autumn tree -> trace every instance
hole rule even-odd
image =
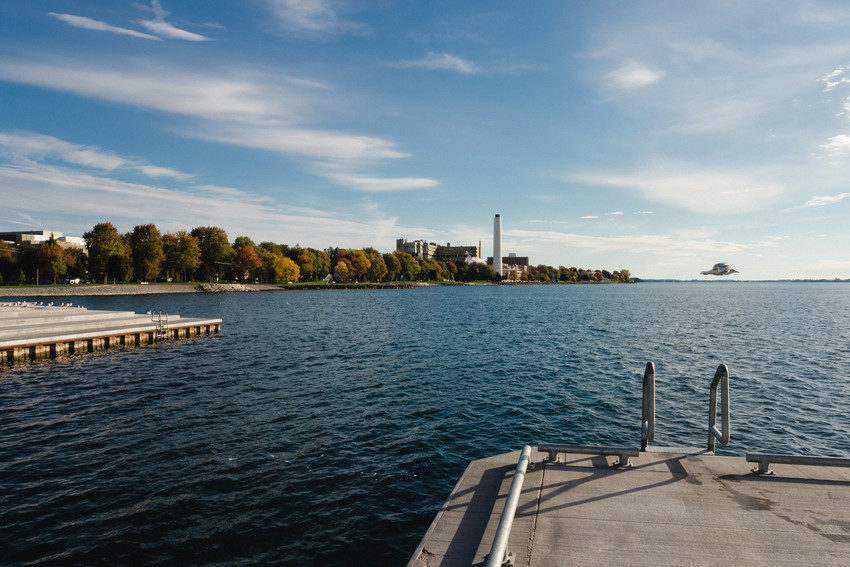
[[[296,263],[287,257],[281,257],[280,260],[281,272],[279,277],[279,281],[292,282],[298,281],[300,277],[300,271]]]
[[[52,236],[47,242],[43,242],[38,248],[39,265],[41,272],[47,277],[52,278],[54,285],[58,277],[64,275],[67,269],[67,265],[64,250]]]
[[[256,252],[253,246],[243,246],[235,249],[235,264],[237,268],[239,279],[245,280],[255,275],[255,273],[263,264],[260,258]]]

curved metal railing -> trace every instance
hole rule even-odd
[[[710,400],[708,434],[708,450],[712,452],[715,450],[715,441],[718,440],[723,445],[728,444],[731,436],[729,371],[725,364],[720,364],[716,371],[710,387]],[[718,430],[716,425],[717,411],[717,394],[718,386],[720,386],[721,394],[722,430]]]
[[[523,483],[526,470],[530,459],[531,447],[527,445],[522,450],[500,520],[494,540],[485,567],[501,567],[507,560],[510,565],[514,562],[508,560],[507,552],[507,544]]]
[[[655,368],[654,363],[650,361],[646,365],[643,380],[642,413],[641,436],[641,450],[646,452],[649,442],[654,441],[655,423]]]

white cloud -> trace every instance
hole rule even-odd
[[[643,211],[637,211],[633,214],[642,215],[649,215],[654,214],[654,211],[645,210]]]
[[[139,20],[138,23],[150,31],[160,36],[172,39],[177,39],[191,41],[208,41],[210,38],[178,28],[166,21],[167,12],[161,7],[159,0],[151,0],[151,10],[154,14],[154,19],[150,20]]]
[[[616,216],[621,216],[625,214],[621,211],[613,211],[615,212],[604,213],[607,215]]]
[[[597,215],[586,215],[579,218],[584,219],[597,219],[600,217]]]
[[[266,0],[273,13],[287,30],[299,35],[316,36],[322,36],[345,33],[356,33],[366,31],[365,24],[344,20],[329,0]]]
[[[480,73],[481,69],[473,63],[457,56],[446,53],[441,53],[429,52],[422,59],[414,60],[406,60],[395,63],[394,66],[401,68],[419,68],[433,70],[445,70],[452,71],[464,74],[471,74]]]
[[[155,40],[161,39],[152,35],[129,29],[114,26],[88,17],[50,12],[47,14],[56,18],[71,26],[84,29],[109,32],[112,33],[140,38]]]
[[[0,153],[27,160],[50,158],[57,159],[68,163],[101,170],[111,171],[120,169],[136,171],[152,178],[188,179],[193,176],[170,168],[152,165],[140,160],[126,158],[94,146],[87,146],[69,142],[50,136],[28,132],[0,132]]]
[[[392,178],[370,177],[353,174],[327,173],[323,176],[339,184],[350,187],[358,191],[371,192],[402,191],[418,189],[425,189],[439,186],[439,181],[425,178]]]
[[[841,84],[850,82],[850,78],[843,76],[846,70],[846,66],[840,66],[820,79],[824,84],[824,92],[828,92]]]
[[[763,241],[748,244],[721,240],[678,238],[672,235],[662,234],[645,234],[614,236],[598,236],[552,231],[538,231],[510,230],[505,232],[506,236],[516,239],[521,243],[551,243],[598,252],[605,251],[627,252],[640,254],[647,253],[662,255],[704,253],[729,253],[774,246],[776,240],[769,238]]]
[[[270,125],[236,124],[224,124],[208,128],[187,131],[188,135],[201,139],[307,157],[337,160],[368,160],[406,158],[409,154],[397,150],[395,142],[376,137],[356,135],[338,132]]]
[[[134,223],[156,221],[161,230],[172,230],[209,224],[223,227],[230,235],[247,234],[256,240],[271,240],[281,242],[293,242],[320,247],[334,245],[358,247],[370,244],[389,250],[397,233],[415,230],[397,225],[396,217],[380,217],[364,222],[336,212],[287,205],[242,189],[203,185],[190,185],[177,189],[121,181],[102,175],[95,175],[77,170],[34,163],[22,164],[0,164],[0,194],[4,195],[5,210],[37,212],[44,223],[56,218],[67,219],[69,214],[85,220],[108,218],[118,225],[130,228]]]
[[[634,62],[631,62],[611,72],[607,75],[608,79],[617,87],[624,89],[635,89],[647,86],[657,82],[664,76],[663,72],[651,69]]]
[[[779,183],[772,180],[776,172],[768,170],[738,171],[726,169],[700,169],[678,165],[672,165],[624,174],[597,172],[579,174],[572,177],[574,181],[595,185],[635,190],[645,199],[670,205],[683,209],[704,214],[737,214],[760,209],[783,193],[784,189]]]
[[[831,195],[815,196],[806,201],[803,205],[794,208],[798,209],[801,208],[820,207],[837,203],[842,201],[850,196],[850,192],[845,192],[835,195]]]
[[[833,155],[838,155],[848,153],[850,153],[850,136],[844,134],[829,137],[827,143],[818,146]]]
[[[215,75],[196,73],[159,66],[152,68],[140,66],[119,70],[64,64],[0,61],[0,78],[7,80],[164,112],[203,119],[195,124],[176,128],[190,137],[304,157],[341,160],[377,160],[403,158],[410,155],[397,149],[397,143],[379,137],[308,128],[298,124],[312,117],[316,106],[329,103],[319,98],[327,89],[326,85],[288,76],[253,76],[243,71]]]

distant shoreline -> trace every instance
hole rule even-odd
[[[21,297],[115,296],[172,294],[187,293],[203,293],[285,291],[357,289],[367,290],[388,289],[414,289],[422,287],[461,287],[502,285],[507,286],[548,285],[604,285],[608,282],[502,282],[498,284],[489,282],[461,282],[446,281],[438,282],[325,283],[321,282],[284,284],[199,283],[177,284],[141,284],[137,283],[117,284],[52,285],[40,286],[0,286],[0,298]]]

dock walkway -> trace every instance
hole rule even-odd
[[[562,453],[559,463],[545,463],[546,454],[533,449],[506,549],[515,555],[514,566],[535,567],[585,565],[720,566],[743,565],[850,565],[850,468],[772,464],[773,475],[752,474],[753,464],[740,457],[717,456],[707,453],[641,452],[627,469],[614,467],[617,457]],[[408,563],[409,567],[483,566],[494,538],[520,454],[514,452],[471,462]]]
[[[11,364],[47,358],[53,358],[60,355],[94,351],[118,346],[125,347],[149,344],[162,339],[175,339],[214,334],[220,332],[222,320],[218,318],[182,318],[178,315],[169,314],[156,318],[148,314],[138,314],[131,311],[115,311],[89,310],[83,307],[42,305],[18,302],[14,303],[0,303],[0,362]]]

